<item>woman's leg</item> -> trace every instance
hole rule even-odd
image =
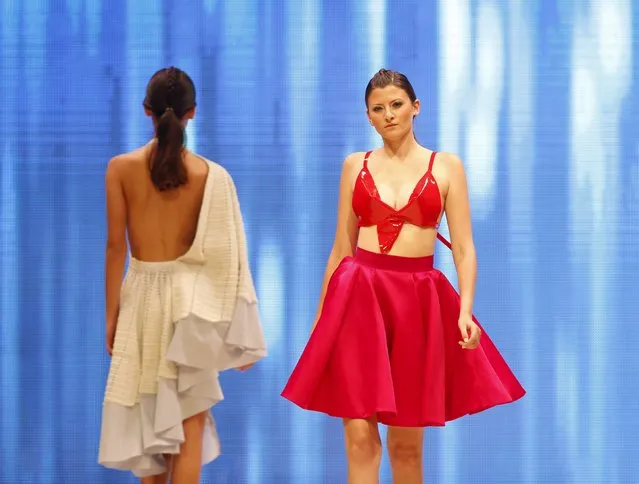
[[[199,484],[202,464],[202,447],[203,433],[208,412],[202,412],[186,419],[183,423],[185,438],[185,442],[181,444],[179,454],[176,454],[173,458],[171,480],[171,484]]]
[[[165,473],[157,475],[141,478],[141,484],[167,484],[168,482],[169,474],[170,473],[166,472]]]
[[[166,472],[165,473],[157,475],[141,478],[140,483],[143,484],[168,484],[168,480],[169,474],[170,473]]]
[[[172,454],[165,454],[164,457],[167,463],[167,471],[161,474],[151,476],[143,478],[141,478],[141,484],[169,484],[169,478],[171,473],[172,461]]]
[[[344,419],[345,440],[348,465],[348,484],[378,484],[379,480],[379,467],[381,459],[381,442],[376,419]]]
[[[423,467],[422,463],[423,445],[423,428],[389,427],[387,435],[387,443],[389,456],[392,469],[393,478],[393,482],[399,484],[423,484]]]

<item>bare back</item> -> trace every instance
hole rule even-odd
[[[151,180],[149,169],[149,154],[153,144],[149,145],[126,155],[128,159],[122,166],[121,181],[126,202],[127,230],[131,254],[136,259],[151,262],[174,260],[188,251],[195,237],[204,191],[209,168],[205,160],[185,150],[184,161],[188,175],[188,183],[176,189],[162,192],[156,189]]]

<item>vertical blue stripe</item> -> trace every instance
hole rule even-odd
[[[508,24],[509,68],[507,83],[510,87],[509,100],[509,110],[508,149],[504,168],[508,174],[508,214],[507,223],[510,227],[508,234],[508,256],[510,289],[508,293],[510,297],[508,316],[504,321],[519,321],[521,325],[521,337],[518,344],[512,345],[510,355],[514,357],[519,354],[521,378],[529,393],[521,404],[519,419],[522,415],[521,452],[527,458],[522,460],[519,481],[529,484],[538,482],[540,464],[536,429],[540,424],[542,417],[539,411],[539,379],[535,368],[539,357],[535,343],[539,336],[534,295],[534,286],[536,267],[532,234],[535,229],[535,202],[533,188],[528,181],[533,178],[535,166],[534,98],[535,94],[533,55],[536,42],[535,34],[537,30],[531,5],[523,1],[510,3]],[[521,274],[516,283],[517,274]]]
[[[319,81],[320,29],[323,24],[321,3],[316,0],[304,2],[290,0],[285,3],[287,64],[284,78],[288,89],[287,98],[291,161],[289,171],[292,178],[288,207],[296,213],[291,218],[292,226],[291,283],[290,287],[291,319],[297,322],[290,328],[293,347],[293,363],[306,343],[314,317],[314,306],[319,293],[306,294],[310,279],[305,267],[307,262],[312,256],[308,243],[314,235],[309,229],[309,223],[314,217],[317,207],[309,197],[305,181],[316,172],[315,165],[318,161],[309,142],[316,136]],[[320,430],[318,416],[309,414],[291,406],[288,416],[288,432],[290,441],[289,475],[305,479],[315,478],[321,483],[323,472],[323,449],[316,445],[320,440]],[[314,447],[314,453],[306,454],[295,449]]]

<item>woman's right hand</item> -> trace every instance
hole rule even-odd
[[[238,367],[237,370],[241,372],[244,372],[248,370],[254,366],[255,364],[256,363],[251,363],[246,365]]]

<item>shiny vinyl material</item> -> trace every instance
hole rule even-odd
[[[401,209],[396,210],[381,199],[373,177],[368,169],[368,160],[371,150],[365,156],[363,166],[359,174],[354,187],[352,203],[353,209],[359,220],[358,224],[360,227],[377,225],[380,253],[385,254],[389,252],[397,239],[404,224],[408,223],[421,227],[432,227],[437,228],[443,207],[439,188],[432,172],[432,168],[437,152],[432,152],[429,163],[428,169],[415,186],[407,203]]]
[[[355,256],[343,259],[330,280],[320,319],[282,394],[287,399],[304,409],[316,411],[340,418],[374,418],[382,424],[411,427],[442,426],[448,421],[520,399],[526,392],[484,330],[479,347],[473,350],[462,349],[458,343],[461,334],[457,324],[460,310],[460,297],[443,273],[433,268],[433,256],[414,258],[378,254],[358,249]]]

